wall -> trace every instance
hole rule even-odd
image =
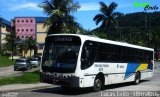
[[[37,23],[37,32],[46,32],[47,31],[47,27],[44,27],[44,23]]]
[[[6,39],[5,41],[7,31],[6,30],[6,26],[4,24],[2,28],[1,26],[1,34],[0,32],[1,36],[0,34],[1,38],[0,37],[1,40],[1,47],[5,42],[6,44]]]
[[[37,33],[36,35],[37,37],[38,51],[37,53],[40,55],[42,54],[43,50],[43,48],[46,36],[47,36],[47,27],[44,27],[44,23],[37,23],[36,27],[38,28],[36,28],[37,30],[36,29]]]
[[[27,18],[23,17],[18,17],[16,18],[15,19],[15,28],[16,36],[19,37],[17,36],[21,37],[19,38],[28,37],[26,36],[35,38],[35,33],[36,35],[35,31],[35,27],[36,21],[35,23],[35,18],[33,18],[25,17]]]

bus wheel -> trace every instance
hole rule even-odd
[[[101,90],[103,85],[102,82],[101,78],[100,77],[96,77],[94,83],[93,89],[96,93],[97,92]]]
[[[140,83],[140,72],[136,72],[134,83],[136,85]]]

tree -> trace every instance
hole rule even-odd
[[[150,43],[151,47],[153,47],[155,50],[155,59],[158,60],[158,50],[160,47],[160,35],[159,30],[160,32],[160,27],[152,27],[151,32],[152,32],[151,35],[150,39],[151,38],[150,40],[151,44]]]
[[[6,43],[5,43],[3,48],[5,52],[12,52],[13,53],[14,52],[15,54],[16,50],[15,42],[16,40],[16,33],[14,32],[10,32],[10,34],[9,32],[3,40],[6,40]]]
[[[113,2],[108,6],[103,2],[98,3],[100,4],[100,11],[101,13],[96,15],[93,19],[96,23],[97,26],[100,22],[101,23],[100,28],[101,29],[105,30],[106,31],[112,26],[117,26],[118,24],[117,20],[115,19],[118,17],[123,15],[123,14],[118,12],[114,12],[118,5],[117,4]]]
[[[17,45],[17,46],[20,52],[22,52],[22,56],[25,57],[26,57],[25,54],[27,53],[28,47],[27,41],[24,39],[20,41],[22,42]]]
[[[76,33],[78,28],[79,28],[79,24],[76,22],[74,18],[70,13],[73,12],[77,11],[78,7],[79,9],[80,7],[78,2],[74,2],[73,0],[51,0],[50,2],[47,0],[46,0],[40,4],[39,7],[43,9],[44,11],[49,17],[46,22],[45,25],[45,26],[49,26],[48,33],[48,34],[65,33]]]
[[[36,40],[31,37],[30,37],[26,39],[27,47],[28,50],[29,48],[30,52],[30,58],[31,56],[31,51],[35,48],[36,44]]]

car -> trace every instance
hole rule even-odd
[[[19,58],[21,59],[17,59],[14,65],[14,71],[19,70],[27,70],[32,68],[32,66],[30,60],[31,59],[23,58]]]
[[[40,62],[39,58],[31,58],[30,62],[31,62],[32,67],[38,67],[40,63]]]

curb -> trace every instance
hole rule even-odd
[[[44,85],[38,86],[29,87],[25,87],[25,86],[21,88],[12,88],[13,89],[8,88],[4,90],[2,90],[4,89],[0,90],[0,93],[10,92],[19,91],[31,90],[38,89],[45,88],[53,86],[54,85],[48,84]],[[14,85],[16,86],[16,84],[13,84],[11,85],[3,85],[6,86],[11,86],[12,87]],[[20,85],[31,85],[29,84],[17,84],[17,86]],[[2,85],[1,87],[3,87]],[[37,84],[37,83],[36,82],[36,84]]]

